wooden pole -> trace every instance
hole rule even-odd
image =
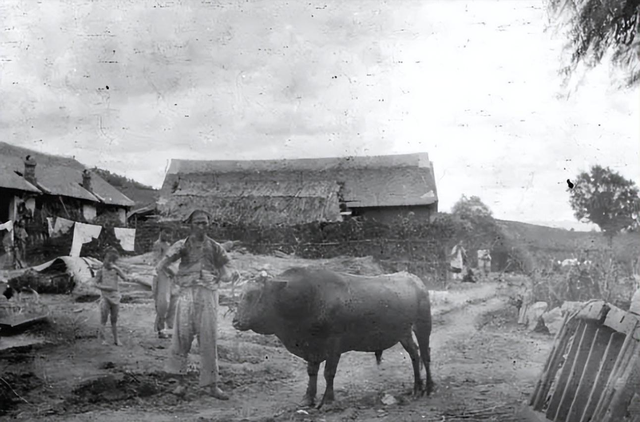
[[[577,328],[572,338],[568,353],[560,371],[559,377],[553,388],[553,392],[551,395],[551,399],[546,414],[549,419],[554,420],[557,412],[574,364],[580,342],[587,329],[587,325],[584,320],[580,320]]]
[[[593,420],[598,422],[603,416],[610,403],[614,393],[614,386],[621,373],[621,369],[625,368],[631,358],[633,353],[636,349],[637,343],[633,338],[635,329],[627,333],[626,337],[614,366],[609,376],[602,395],[599,400],[595,410]]]
[[[605,416],[602,422],[616,422],[621,421],[626,413],[629,402],[632,398],[638,387],[640,376],[640,356],[635,352],[632,358],[623,372],[622,376],[615,384],[615,390],[610,403],[605,412]]]
[[[579,422],[585,409],[592,387],[597,376],[599,368],[601,368],[602,359],[606,349],[609,344],[612,337],[609,329],[602,327],[598,328],[590,346],[586,361],[582,369],[580,379],[567,415],[566,422]]]
[[[553,418],[554,421],[566,421],[572,403],[579,386],[579,382],[582,376],[585,367],[587,363],[587,358],[597,331],[597,327],[594,321],[589,320],[585,322],[585,328],[580,339],[578,347],[575,351],[575,355],[565,386],[562,396],[558,404],[556,412]]]
[[[624,335],[620,333],[614,332],[611,335],[603,357],[600,363],[600,367],[594,381],[580,422],[587,422],[591,421],[596,409],[596,407],[605,390],[606,383],[616,361],[616,359],[620,352],[624,341]]]
[[[566,313],[563,324],[556,337],[553,348],[547,359],[542,375],[539,380],[530,401],[530,405],[536,410],[540,410],[542,406],[544,398],[548,392],[549,387],[555,376],[558,370],[558,366],[573,332],[574,334],[577,323],[576,319],[569,320],[570,314]]]
[[[635,337],[640,324],[637,317],[640,313],[640,289],[635,292],[632,299],[628,315],[636,317],[632,328],[626,333],[626,337],[613,369],[609,377],[603,393],[598,403],[594,412],[594,420],[601,420],[609,408],[610,404],[614,397],[616,381],[623,375],[633,357],[637,354],[638,342]]]

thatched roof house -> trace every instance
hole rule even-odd
[[[212,161],[172,160],[160,194],[159,211],[168,218],[183,218],[195,207],[205,208],[221,221],[234,222],[252,222],[265,225],[282,224],[293,224],[317,221],[340,221],[344,214],[362,215],[382,219],[408,212],[429,216],[437,211],[437,193],[432,165],[427,154],[405,154],[401,155],[307,159],[244,161]]]
[[[34,211],[49,207],[52,214],[73,219],[83,219],[89,221],[104,212],[111,212],[120,216],[122,221],[126,222],[126,212],[135,203],[92,171],[87,169],[75,159],[39,153],[31,150],[0,142],[0,221],[6,221],[14,218],[17,202],[25,202]]]

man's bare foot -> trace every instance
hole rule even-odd
[[[117,340],[115,340],[114,343],[115,346],[120,346],[123,344]]]
[[[186,393],[186,387],[182,385],[178,385],[172,392],[172,394],[173,394],[180,397],[184,396]]]
[[[207,393],[208,392],[210,396],[220,400],[229,400],[229,396],[224,392],[216,385],[211,385],[211,386],[207,388]]]

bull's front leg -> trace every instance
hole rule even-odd
[[[308,387],[305,395],[301,404],[301,406],[305,407],[309,407],[313,406],[315,402],[315,398],[317,391],[317,381],[320,364],[320,362],[307,362],[307,371],[309,379],[308,382]]]
[[[341,354],[337,353],[329,356],[326,361],[325,365],[324,374],[326,382],[326,388],[321,403],[316,407],[319,409],[325,404],[333,403],[334,399],[334,380],[336,373]]]

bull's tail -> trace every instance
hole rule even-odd
[[[421,361],[426,369],[426,373],[427,377],[426,382],[426,389],[428,395],[434,390],[434,385],[431,374],[430,363],[431,359],[430,352],[430,337],[432,329],[432,320],[430,300],[428,292],[420,298],[419,311],[417,320],[414,326],[414,332],[419,345]]]
[[[380,365],[381,363],[382,355],[383,351],[381,350],[375,352],[376,361],[377,365]]]

